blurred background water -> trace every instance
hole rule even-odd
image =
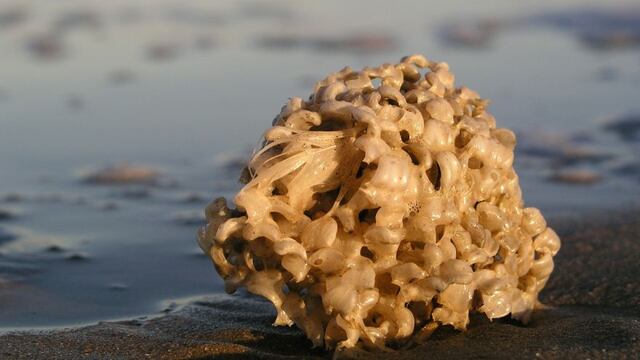
[[[519,139],[516,162],[527,203],[555,216],[583,211],[636,206],[640,201],[640,10],[637,2],[609,1],[397,1],[342,2],[272,1],[45,1],[3,0],[0,4],[0,329],[50,327],[158,313],[171,307],[171,299],[222,291],[222,284],[195,243],[195,230],[202,224],[202,208],[216,196],[231,196],[238,187],[239,165],[290,96],[308,97],[314,82],[346,65],[356,68],[400,60],[403,55],[418,53],[450,64],[459,85],[466,85],[492,101],[490,108],[500,126],[515,129]]]

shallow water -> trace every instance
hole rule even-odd
[[[594,49],[584,45],[574,33],[552,24],[508,28],[484,47],[453,47],[438,36],[442,27],[454,21],[471,22],[488,18],[513,19],[598,7],[596,2],[525,2],[497,1],[475,5],[460,1],[437,4],[418,1],[403,2],[403,10],[391,9],[388,2],[373,1],[366,7],[335,1],[317,3],[279,2],[261,3],[156,1],[152,7],[117,1],[84,5],[70,0],[52,3],[47,1],[3,1],[0,5],[0,208],[14,215],[0,219],[0,237],[10,234],[15,240],[0,240],[0,328],[26,328],[68,325],[161,312],[165,300],[222,291],[222,284],[194,241],[199,211],[216,195],[230,196],[236,188],[237,168],[224,164],[248,152],[289,96],[307,96],[315,80],[346,65],[357,67],[399,60],[402,55],[419,52],[450,64],[459,81],[493,101],[490,107],[500,126],[516,129],[521,141],[516,164],[527,203],[553,215],[596,209],[638,205],[640,201],[640,168],[636,157],[640,144],[601,130],[606,120],[640,112],[640,51],[636,48]],[[154,167],[162,173],[156,185],[100,186],[80,182],[81,172],[125,161]],[[600,177],[589,185],[549,181],[558,171],[588,171]],[[561,154],[569,149],[590,150],[606,160],[583,159],[569,163]],[[611,10],[630,6],[615,0],[606,4]]]

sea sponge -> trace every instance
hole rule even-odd
[[[446,63],[429,61],[419,54],[403,58],[400,63],[354,71],[348,67],[319,81],[309,99],[291,98],[265,134],[262,147],[249,161],[244,178],[245,185],[234,199],[237,209],[229,209],[224,199],[217,199],[205,210],[208,223],[198,234],[200,247],[211,257],[230,294],[241,287],[272,302],[278,311],[274,325],[298,325],[315,346],[380,348],[426,337],[441,323],[463,330],[468,324],[470,311],[482,312],[490,319],[507,316],[526,322],[553,268],[553,257],[560,249],[560,240],[536,208],[524,208],[518,177],[513,168],[515,136],[509,129],[497,128],[495,118],[485,110],[489,102],[467,87],[454,88],[454,77]]]

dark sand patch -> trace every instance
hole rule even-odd
[[[563,239],[563,247],[557,258],[556,269],[541,299],[550,307],[536,312],[530,324],[525,325],[506,319],[491,322],[480,316],[473,316],[469,330],[463,333],[442,326],[425,344],[406,350],[377,354],[355,352],[339,354],[348,358],[422,359],[533,358],[640,358],[640,269],[640,225],[637,211],[584,218],[566,219],[555,225]],[[331,358],[332,354],[316,349],[310,349],[311,343],[295,328],[274,328],[270,324],[276,314],[268,303],[243,296],[216,295],[196,300],[158,317],[117,322],[103,322],[88,327],[38,332],[14,332],[0,336],[0,359],[38,358],[59,359],[138,359],[142,358],[165,359],[238,359],[251,358],[266,359]]]

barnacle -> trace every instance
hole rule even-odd
[[[245,187],[234,198],[237,209],[232,209],[220,198],[206,208],[208,224],[198,233],[199,245],[211,258],[229,293],[242,287],[271,301],[277,309],[276,325],[298,325],[316,346],[380,348],[429,335],[439,323],[466,329],[470,311],[482,312],[490,319],[507,316],[526,322],[553,268],[553,257],[561,247],[559,239],[536,208],[524,208],[517,175],[513,168],[515,136],[509,129],[497,128],[495,118],[486,110],[488,102],[469,88],[454,88],[454,77],[446,63],[431,62],[419,54],[403,58],[400,63],[354,71],[348,67],[319,81],[309,99],[291,98],[265,134],[263,144],[248,163]]]

